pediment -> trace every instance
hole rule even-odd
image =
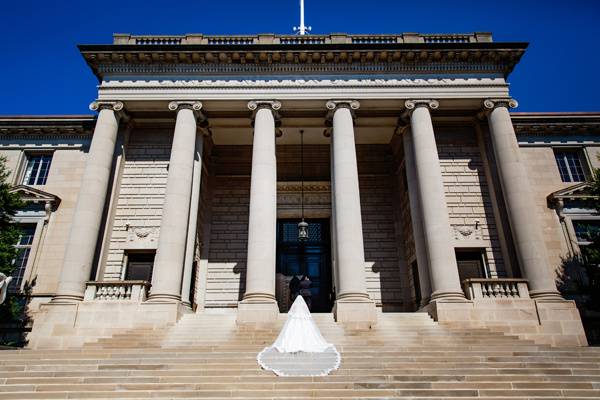
[[[559,190],[552,193],[548,196],[548,201],[567,200],[583,200],[597,198],[598,196],[593,195],[591,192],[591,186],[589,182],[582,182]]]
[[[12,193],[18,193],[23,201],[27,202],[40,203],[44,203],[49,204],[52,210],[56,210],[60,204],[61,200],[58,196],[26,185],[18,185],[13,187],[9,191]]]

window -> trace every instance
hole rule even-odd
[[[563,182],[582,182],[586,180],[586,176],[581,157],[580,152],[576,150],[555,150],[555,157],[560,174]]]
[[[459,278],[462,283],[465,279],[478,278],[486,278],[486,266],[484,249],[456,249],[456,256],[459,273]]]
[[[420,305],[422,299],[421,295],[421,291],[419,278],[419,274],[417,261],[415,261],[411,264],[411,268],[414,288],[415,294],[415,298],[416,308],[418,309]]]
[[[139,280],[151,282],[155,253],[153,252],[129,252],[127,255],[127,261],[126,280]]]
[[[600,220],[573,220],[573,225],[575,232],[578,245],[587,245],[591,243],[594,237],[600,234]]]
[[[9,286],[9,291],[19,291],[24,277],[36,229],[36,224],[23,224],[18,226],[22,232],[15,247],[20,250],[17,257],[14,261],[15,268],[11,275],[13,279]]]
[[[38,155],[29,155],[27,158],[27,163],[25,171],[23,178],[22,184],[31,185],[44,185],[46,182],[52,158],[52,154],[42,154]]]

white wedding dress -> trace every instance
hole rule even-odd
[[[6,299],[6,298],[8,291],[8,287],[13,278],[2,273],[0,273],[0,304],[3,304]]]
[[[307,306],[302,297],[298,296],[289,311],[287,319],[278,337],[273,345],[267,347],[257,355],[257,361],[264,369],[269,370],[280,376],[323,376],[328,374],[339,367],[341,359],[340,355],[333,344],[328,343],[321,334],[309,311]]]

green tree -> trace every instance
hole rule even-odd
[[[19,239],[20,229],[11,221],[18,209],[24,206],[18,194],[10,192],[10,184],[6,181],[10,173],[6,166],[6,159],[0,156],[0,272],[8,276],[12,273],[15,268],[14,261],[18,255],[18,250],[14,247]],[[4,304],[0,305],[0,323],[14,321],[18,321],[23,319],[23,310],[22,299],[18,299],[13,296],[8,296]]]
[[[582,254],[581,254],[589,282],[589,296],[588,307],[593,310],[600,310],[600,229],[590,229],[586,234],[591,244],[582,247]],[[590,194],[594,195],[593,206],[600,214],[600,169],[594,169],[590,182]]]
[[[6,181],[10,173],[6,166],[6,159],[0,156],[0,272],[8,275],[13,272],[15,267],[13,262],[18,254],[18,250],[14,247],[19,238],[20,231],[16,225],[12,223],[12,218],[16,213],[18,209],[24,206],[18,194],[10,192],[10,184]]]

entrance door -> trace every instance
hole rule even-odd
[[[308,240],[304,242],[298,241],[298,227],[299,219],[286,219],[277,221],[277,299],[281,312],[287,312],[291,304],[289,288],[289,282],[294,275],[300,278],[304,275],[308,275],[312,283],[312,312],[331,312],[333,301],[329,229],[329,219],[307,219],[309,234]]]

